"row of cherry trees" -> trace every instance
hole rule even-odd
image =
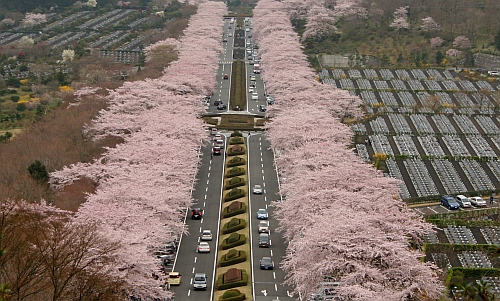
[[[284,1],[260,0],[254,11],[254,36],[259,43],[264,71],[263,76],[269,93],[275,94],[277,104],[268,111],[273,120],[268,126],[267,135],[276,154],[276,164],[284,179],[280,188],[287,199],[276,204],[275,217],[279,220],[281,233],[288,242],[287,254],[282,266],[287,273],[287,283],[295,287],[295,292],[306,296],[315,291],[325,275],[331,275],[339,279],[342,283],[338,290],[341,295],[353,300],[403,300],[425,296],[431,299],[438,299],[443,289],[434,266],[418,261],[424,255],[417,249],[410,247],[421,243],[421,235],[432,228],[421,217],[406,207],[398,197],[397,181],[383,176],[371,166],[364,163],[348,148],[352,134],[348,127],[340,122],[345,115],[359,116],[358,106],[361,100],[345,91],[335,89],[317,82],[314,74],[300,48],[299,41],[291,26],[290,19],[291,7]]]
[[[76,164],[51,174],[53,186],[60,188],[81,177],[87,177],[98,183],[98,188],[79,209],[75,222],[82,223],[89,221],[98,225],[108,239],[120,242],[119,261],[112,273],[129,283],[134,296],[142,298],[163,296],[167,294],[160,288],[160,284],[150,276],[157,271],[159,262],[152,254],[152,250],[186,231],[180,212],[191,204],[191,190],[199,162],[199,149],[202,141],[206,136],[203,123],[199,116],[203,108],[200,99],[213,88],[219,53],[222,49],[220,44],[221,28],[220,20],[227,9],[222,2],[201,2],[198,7],[197,14],[192,16],[189,25],[180,41],[173,43],[177,48],[179,59],[168,67],[161,78],[126,83],[120,88],[110,93],[108,110],[102,111],[96,121],[88,130],[96,133],[97,137],[116,136],[122,138],[124,142],[109,150],[103,156],[91,164]]]

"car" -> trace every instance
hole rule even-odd
[[[480,197],[469,197],[471,204],[477,207],[485,207],[487,206],[487,202],[483,199]]]
[[[227,42],[228,41],[226,37],[224,37],[222,41],[225,42]]]
[[[218,106],[219,104],[223,103],[222,100],[215,100],[214,102],[214,106]]]
[[[228,33],[228,37],[232,37],[234,35],[232,33]]]
[[[222,140],[222,135],[220,134],[215,134],[213,138],[213,141]]]
[[[271,270],[275,269],[274,268],[274,263],[270,257],[262,257],[262,259],[260,261],[260,269]]]
[[[168,275],[167,283],[172,286],[172,285],[176,285],[176,286],[180,285],[181,281],[181,276],[179,272],[176,272],[172,271],[174,272],[169,272]]]
[[[468,208],[472,207],[472,205],[470,201],[466,196],[462,195],[457,195],[456,197],[457,201],[462,208]]]
[[[229,27],[228,25],[228,29],[232,29],[232,28],[231,24]]]
[[[254,184],[253,190],[253,194],[262,194],[263,192],[262,186],[258,184],[256,184],[255,186]]]
[[[251,75],[250,77],[250,81],[256,81],[256,76],[255,75]]]
[[[228,74],[224,74],[223,77],[223,79],[228,79],[229,77],[229,75]]]
[[[207,278],[206,274],[202,273],[197,273],[194,275],[193,282],[193,286],[194,290],[203,289],[201,290],[206,290],[207,288]]]
[[[217,140],[215,142],[215,146],[219,146],[220,147],[224,146],[224,140],[222,139]]]
[[[253,47],[255,49],[259,49],[259,46],[256,44],[254,44]]]
[[[227,109],[227,107],[224,103],[220,103],[217,107],[217,110],[223,110]]]
[[[266,100],[267,100],[267,104],[269,105],[273,105],[275,101],[273,98],[267,97]]]
[[[221,147],[217,146],[215,146],[214,148],[213,146],[212,154],[215,155],[220,155],[222,154],[222,150]]]
[[[192,219],[201,219],[203,214],[202,210],[199,208],[195,208],[191,210],[191,215]]]
[[[460,208],[460,204],[456,201],[456,199],[451,196],[447,195],[443,196],[442,196],[440,200],[441,201],[441,205],[449,209],[450,210],[458,209]]]
[[[499,76],[500,74],[500,72],[498,71],[488,71],[488,74],[492,76]]]
[[[270,239],[269,234],[265,233],[261,233],[260,235],[259,233],[259,247],[263,247],[268,248],[270,245]]]
[[[248,38],[252,38],[252,34],[250,32],[247,36]]]
[[[204,241],[211,241],[213,238],[211,231],[212,230],[204,230],[202,231],[201,240]]]
[[[253,60],[253,57],[252,56],[248,56],[247,59],[249,60]]]
[[[208,243],[206,242],[201,242],[198,244],[197,251],[200,253],[209,253],[210,251],[210,247]]]
[[[267,109],[265,105],[260,105],[259,107],[259,111],[262,112],[266,112]]]
[[[263,220],[259,222],[258,227],[258,232],[261,233],[269,233],[269,222],[267,220]]]
[[[266,209],[258,209],[257,214],[257,219],[267,220],[268,218],[268,214]]]
[[[253,87],[249,87],[248,93],[249,91],[249,93],[253,93],[255,90],[254,89],[256,88]]]
[[[258,98],[258,93],[254,92],[253,94],[252,92],[252,98],[250,99],[254,100],[258,100],[259,96]]]
[[[257,69],[255,69],[253,70],[254,74],[260,74],[261,72],[261,70]]]

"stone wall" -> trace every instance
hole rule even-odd
[[[500,70],[500,56],[491,55],[487,54],[478,53],[473,55],[474,57],[474,62],[477,67],[488,70]]]

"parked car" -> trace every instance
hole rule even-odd
[[[470,201],[466,196],[462,195],[457,195],[456,197],[457,201],[462,208],[468,208],[472,207],[472,205]]]
[[[197,273],[194,275],[193,282],[193,286],[194,290],[203,289],[201,290],[206,290],[207,288],[207,278],[206,274],[202,273]]]
[[[469,197],[471,204],[477,207],[485,207],[487,206],[487,202],[483,199],[480,197]]]
[[[270,257],[262,257],[262,259],[260,261],[260,269],[273,270],[274,268],[274,263]]]
[[[260,219],[267,220],[268,218],[268,214],[266,209],[259,209],[257,212],[257,218]]]
[[[267,109],[265,105],[260,105],[259,107],[259,111],[262,112],[266,112]]]
[[[263,220],[259,222],[258,228],[258,232],[261,233],[269,233],[269,222],[267,220]]]
[[[254,184],[253,190],[253,194],[262,194],[263,192],[262,186],[257,184],[255,186]]]
[[[460,204],[451,196],[447,195],[441,197],[441,205],[442,205],[450,210],[458,209],[460,208]]]
[[[492,76],[499,76],[500,74],[500,72],[498,71],[488,71],[488,74]]]
[[[181,276],[179,272],[169,272],[168,275],[167,283],[170,285],[180,285],[181,281]]]
[[[210,247],[208,243],[206,242],[201,242],[198,244],[197,251],[200,253],[209,253],[210,251]]]
[[[259,236],[259,247],[264,247],[268,248],[270,245],[270,241],[269,234],[265,233],[261,233]]]
[[[211,230],[207,230],[207,229],[202,231],[201,240],[204,241],[210,241],[214,238],[213,237],[211,232]]]
[[[191,210],[191,215],[192,219],[201,219],[203,214],[202,210],[199,208],[195,208]]]

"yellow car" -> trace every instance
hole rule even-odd
[[[180,276],[179,272],[172,272],[168,273],[168,278],[167,283],[170,285],[180,285],[181,281],[181,274]]]

